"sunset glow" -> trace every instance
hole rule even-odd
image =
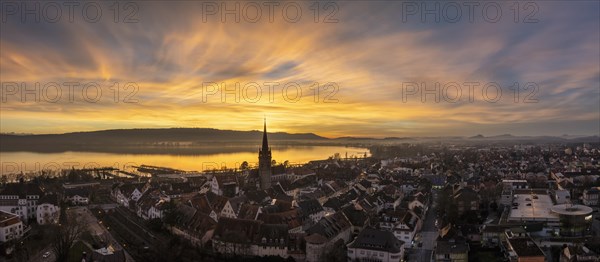
[[[271,23],[265,12],[257,23],[245,21],[255,15],[242,16],[238,24],[234,16],[208,15],[201,2],[137,2],[136,22],[124,23],[125,7],[116,24],[109,3],[102,3],[103,17],[96,23],[86,22],[77,12],[70,23],[65,12],[58,23],[41,22],[22,23],[20,15],[7,15],[5,6],[2,12],[0,70],[3,87],[1,108],[0,131],[37,134],[125,128],[198,127],[239,130],[259,130],[263,116],[268,116],[271,132],[313,133],[328,137],[357,136],[383,137],[400,136],[494,135],[508,133],[523,135],[599,135],[600,57],[598,1],[539,1],[534,23],[524,23],[525,8],[516,24],[509,3],[502,3],[503,14],[499,22],[487,22],[477,15],[471,24],[464,13],[460,21],[451,24],[445,16],[437,23],[431,15],[425,23],[417,16],[406,16],[401,2],[340,2],[333,17],[338,22],[324,23],[327,13],[322,5],[317,24],[309,2],[299,2],[303,12],[297,22],[288,22],[277,11]],[[441,101],[435,102],[435,95],[422,95],[424,88],[435,89],[435,82],[440,84]],[[490,83],[497,83],[503,91],[497,102],[494,89],[488,89],[487,98],[481,89]],[[82,92],[86,83],[97,83],[102,93],[98,96],[95,87]],[[70,101],[68,82],[79,82]],[[465,82],[480,83],[471,94]],[[35,93],[26,95],[25,88],[34,89],[35,83],[41,84]],[[419,92],[412,92],[410,82],[421,85]],[[514,82],[520,85],[519,97],[515,99]],[[524,89],[528,83],[535,83],[539,90],[529,89]],[[454,86],[443,89],[451,83],[459,83],[462,94]],[[320,91],[318,95],[314,93],[316,82]],[[269,92],[271,83],[279,84]],[[50,83],[57,83],[59,87],[46,86]],[[115,82],[120,92],[115,94]]]

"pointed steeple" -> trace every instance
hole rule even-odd
[[[271,151],[269,148],[267,136],[266,121],[265,117],[264,123],[263,138],[262,143],[262,147],[259,151],[259,167],[260,187],[263,191],[271,187],[271,176],[272,172],[271,167],[272,156],[271,155]]]
[[[262,151],[266,152],[269,149],[268,144],[267,134],[266,123],[266,117],[264,120],[264,127],[262,143]]]

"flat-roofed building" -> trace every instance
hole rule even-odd
[[[513,190],[513,196],[512,207],[509,214],[508,219],[509,222],[546,222],[558,224],[559,220],[558,214],[551,211],[551,208],[555,205],[551,197],[547,194],[545,190]]]

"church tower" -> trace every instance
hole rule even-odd
[[[265,190],[271,187],[271,177],[272,173],[271,164],[272,157],[271,155],[271,151],[268,145],[267,135],[266,122],[266,118],[264,121],[264,128],[262,142],[262,147],[259,151],[259,169],[260,185],[260,189]]]

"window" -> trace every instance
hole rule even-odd
[[[363,251],[362,249],[360,252],[361,255],[364,255],[365,253],[364,249]]]

